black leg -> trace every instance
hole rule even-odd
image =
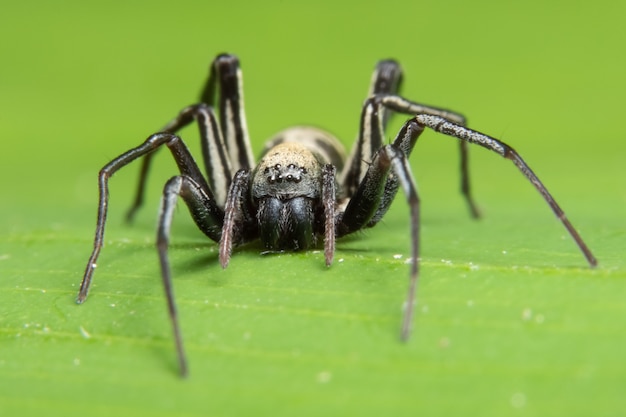
[[[344,172],[343,181],[344,197],[353,198],[367,171],[374,156],[383,146],[384,127],[382,118],[385,107],[382,101],[382,96],[373,96],[366,100],[362,111],[359,138],[353,150],[356,154],[361,155],[359,159],[354,158],[349,167],[348,172]],[[376,213],[364,224],[367,228],[374,226],[385,214],[393,200],[399,186],[398,179],[395,175],[391,174],[386,179],[380,203],[374,203],[376,207]],[[404,124],[393,143],[394,147],[409,157],[416,141],[423,128],[413,122]]]
[[[341,236],[358,230],[367,225],[369,221],[380,209],[383,204],[389,204],[384,199],[385,188],[390,183],[388,178],[393,175],[396,191],[399,184],[404,189],[410,211],[411,261],[409,288],[406,301],[401,333],[401,338],[406,341],[410,334],[416,298],[419,264],[419,199],[417,190],[405,153],[394,144],[383,147],[377,152],[357,191],[350,201],[337,225],[337,235]],[[398,137],[406,137],[405,142],[396,140],[400,144],[414,143],[416,138],[422,130],[414,121],[409,121],[403,128],[405,134]]]
[[[230,180],[237,170],[243,168],[250,169],[254,164],[245,115],[242,89],[243,83],[238,59],[234,56],[225,54],[217,57],[211,65],[210,73],[201,95],[201,103],[184,108],[179,115],[162,128],[161,132],[175,133],[197,120],[199,125],[201,141],[206,172],[218,203],[223,206]],[[153,154],[149,154],[143,159],[135,197],[126,217],[130,222],[143,203],[145,188]],[[217,122],[213,109],[218,95],[219,123]]]
[[[403,153],[392,146],[385,146],[385,153],[391,162],[396,176],[404,191],[409,206],[410,216],[411,258],[411,264],[409,280],[409,286],[405,306],[401,331],[401,340],[407,341],[410,335],[416,302],[419,268],[419,237],[420,215],[420,200],[407,158]]]
[[[394,199],[401,181],[399,177],[392,172],[387,178],[382,196],[378,207],[372,218],[366,223],[366,227],[372,227],[378,223],[384,216],[389,208]],[[403,153],[407,159],[410,155],[418,138],[424,129],[416,123],[409,119],[401,128],[393,143],[393,147]]]
[[[234,55],[222,54],[215,58],[211,67],[211,72],[209,78],[201,95],[201,102],[214,106],[218,94],[220,124],[226,146],[230,154],[230,159],[234,171],[241,169],[251,169],[254,165],[254,161],[250,143],[244,107],[243,92],[243,80],[238,58]],[[215,90],[219,85],[219,92]]]
[[[552,209],[555,214],[561,221],[584,255],[590,266],[597,266],[597,260],[568,219],[563,211],[543,184],[517,152],[508,145],[494,138],[489,136],[454,123],[442,117],[435,115],[423,114],[419,114],[414,119],[420,126],[428,127],[440,133],[471,143],[476,144],[495,152],[503,157],[512,161],[522,173],[533,185]]]
[[[166,183],[164,190],[158,225],[157,238],[157,247],[159,258],[162,278],[168,306],[168,311],[170,318],[175,341],[180,373],[183,377],[187,376],[188,372],[187,362],[180,329],[171,276],[171,270],[167,253],[168,251],[171,223],[178,198],[182,193],[183,187],[190,188],[191,184],[187,177],[179,176],[171,179]]]
[[[133,202],[127,212],[126,217],[127,222],[132,222],[134,216],[143,203],[145,192],[145,188],[152,160],[154,156],[155,152],[151,152],[143,156],[142,163],[138,180],[137,188]],[[160,132],[171,133],[173,134],[184,127],[193,122],[195,113],[198,106],[189,106],[181,111],[178,116],[161,129]]]
[[[324,210],[324,247],[325,261],[327,266],[331,265],[333,260],[335,249],[335,228],[336,184],[336,168],[330,164],[324,166],[322,173],[322,203]]]
[[[401,97],[392,95],[380,96],[380,102],[384,107],[397,112],[410,115],[421,114],[427,114],[439,116],[459,125],[466,126],[467,120],[463,115],[444,109],[412,102]],[[473,198],[471,191],[469,175],[468,154],[468,147],[466,142],[460,140],[459,144],[460,154],[461,191],[467,203],[470,213],[473,218],[480,218],[480,213],[478,207]]]
[[[237,172],[230,187],[226,201],[224,215],[224,220],[221,238],[219,242],[219,257],[222,268],[226,268],[229,262],[232,252],[232,247],[246,240],[250,240],[258,235],[257,229],[256,218],[249,217],[249,213],[254,211],[244,205],[248,202],[246,193],[250,190],[250,171],[243,169]],[[249,234],[244,236],[244,230]]]
[[[402,80],[402,70],[399,64],[393,60],[383,60],[378,62],[372,76],[368,93],[368,97],[362,109],[360,125],[358,138],[347,159],[340,180],[342,197],[351,197],[356,190],[367,169],[367,165],[372,159],[375,153],[383,146],[384,134],[388,120],[392,114],[388,109],[376,104],[372,97],[380,95],[398,94]]]
[[[165,128],[167,132],[175,132],[189,124],[195,119],[198,125],[204,166],[207,177],[212,191],[218,204],[222,207],[225,203],[227,191],[234,173],[224,142],[220,127],[213,109],[205,104],[199,104],[187,108],[182,111],[177,118],[171,121]],[[144,163],[153,154],[149,154],[143,159]]]
[[[377,65],[373,73],[368,94],[369,99],[365,104],[362,113],[359,136],[355,145],[351,151],[340,179],[343,197],[349,198],[356,190],[367,169],[367,165],[372,159],[374,154],[383,144],[384,134],[387,122],[393,111],[410,114],[422,113],[439,115],[461,125],[466,125],[466,119],[461,115],[452,111],[408,101],[395,96],[399,92],[402,80],[402,69],[395,60],[382,60]],[[472,217],[476,218],[480,216],[479,211],[471,193],[468,163],[468,152],[467,143],[460,141],[460,152],[461,191],[467,202]],[[380,101],[376,106],[383,107],[374,109],[371,104]],[[383,105],[382,101],[392,101]],[[389,100],[388,96],[398,98]],[[372,100],[375,95],[379,100]]]
[[[384,109],[374,97],[366,100],[362,110],[358,138],[345,165],[340,181],[342,185],[342,197],[351,198],[358,188],[368,169],[368,167],[374,156],[383,145],[384,137],[384,126],[383,119]]]
[[[382,147],[375,153],[371,162],[357,189],[350,199],[337,228],[338,237],[357,231],[365,227],[370,227],[376,224],[385,214],[392,202],[403,179],[394,171],[390,171],[391,165],[385,155],[390,152],[397,152],[407,158],[410,154],[419,136],[423,131],[423,127],[413,120],[409,120],[402,127],[392,145],[386,145]],[[389,148],[394,151],[385,150]]]
[[[463,126],[467,125],[465,116],[458,113],[445,109],[414,102],[408,100],[402,97],[395,95],[382,95],[378,97],[382,105],[388,109],[400,113],[409,115],[422,114],[437,116],[455,124]]]
[[[397,61],[391,59],[379,61],[372,75],[367,98],[378,95],[389,95],[398,94],[401,88],[403,75],[402,73],[402,69]],[[382,121],[383,131],[385,130],[388,122],[393,113],[385,109],[382,116]]]
[[[108,198],[109,194],[108,179],[120,169],[138,158],[148,155],[156,150],[161,146],[165,144],[169,147],[182,175],[192,178],[207,198],[202,207],[204,212],[197,216],[212,218],[211,223],[221,225],[223,217],[223,211],[215,202],[214,196],[188,150],[180,138],[170,133],[159,133],[150,136],[143,144],[126,152],[113,160],[100,170],[98,180],[99,200],[96,231],[94,241],[94,248],[87,264],[77,299],[77,303],[83,303],[87,296],[100,251],[103,245],[103,239],[108,207]],[[214,229],[206,228],[202,230],[214,240],[219,241],[220,236]]]
[[[346,163],[346,168],[342,173],[340,182],[342,186],[342,197],[350,198],[354,194],[366,172],[374,154],[383,146],[385,133],[386,120],[390,111],[414,115],[420,113],[438,115],[459,124],[464,125],[467,121],[462,115],[443,109],[412,102],[395,95],[379,94],[367,99],[362,109],[359,136]],[[472,217],[476,218],[480,216],[479,211],[471,193],[469,176],[467,143],[460,141],[460,155],[461,191],[466,200]],[[374,72],[373,85],[376,85],[377,76],[378,72]],[[390,184],[389,191],[398,186]],[[373,224],[377,222],[386,210],[385,209]],[[377,91],[372,86],[371,91]],[[392,85],[388,81],[386,85]]]
[[[466,201],[472,217],[476,219],[480,218],[480,211],[477,206],[472,195],[471,190],[469,177],[468,154],[468,143],[464,141],[459,141],[460,153],[460,160],[461,182],[461,191]]]
[[[175,208],[179,197],[183,198],[198,227],[208,236],[215,240],[219,240],[222,235],[223,213],[213,204],[203,188],[193,178],[183,175],[171,178],[165,185],[158,224],[157,239],[157,247],[161,268],[161,273],[168,305],[168,309],[172,325],[180,371],[182,376],[187,376],[187,362],[184,350],[173,289],[171,270],[168,258],[168,251],[170,231]]]
[[[497,153],[506,158],[511,160],[540,193],[569,232],[591,266],[597,265],[596,259],[549,192],[530,168],[515,150],[501,141],[452,122],[443,116],[428,114],[419,114],[404,124],[393,144],[384,146],[375,154],[359,186],[352,196],[344,212],[339,216],[336,229],[338,237],[348,234],[374,224],[382,217],[393,199],[398,187],[402,186],[407,196],[411,212],[412,263],[409,288],[401,335],[405,341],[409,336],[414,309],[418,275],[419,235],[419,200],[417,192],[406,157],[410,152],[423,129],[428,127],[436,131],[456,138],[464,142],[477,144]],[[394,172],[389,172],[392,165]],[[393,110],[399,109],[394,106]]]
[[[200,132],[201,144],[203,159],[208,179],[216,200],[220,207],[224,207],[227,192],[231,181],[235,172],[232,167],[229,155],[224,144],[221,130],[212,108],[201,105],[195,115]]]

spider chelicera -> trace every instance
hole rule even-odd
[[[466,127],[465,118],[458,113],[410,101],[397,95],[403,74],[399,65],[395,60],[381,60],[374,70],[368,96],[362,108],[358,139],[347,160],[339,141],[328,132],[309,126],[292,127],[282,131],[268,142],[258,165],[254,164],[243,105],[242,78],[238,58],[223,53],[215,58],[199,104],[188,106],[159,132],[148,137],[146,141],[109,162],[99,173],[99,202],[94,248],[86,268],[77,299],[78,304],[85,301],[103,242],[108,203],[108,180],[116,171],[139,158],[144,158],[136,198],[126,217],[130,220],[142,203],[147,174],[154,151],[166,144],[181,172],[165,184],[158,223],[157,246],[181,375],[187,375],[187,363],[178,322],[167,251],[172,219],[178,197],[184,200],[198,228],[211,239],[219,243],[219,260],[223,269],[228,265],[233,247],[259,238],[267,251],[304,250],[314,247],[322,239],[326,266],[333,262],[335,239],[375,225],[384,217],[400,186],[405,193],[410,210],[410,237],[411,245],[409,286],[400,336],[404,341],[409,337],[416,299],[419,259],[419,197],[407,159],[423,129],[428,128],[459,140],[461,156],[461,187],[473,218],[479,214],[470,192],[467,162],[467,143],[473,143],[488,149],[513,162],[543,197],[570,234],[591,266],[596,266],[596,259],[549,192],[516,151],[499,140]],[[195,121],[199,126],[205,177],[176,131]],[[388,119],[394,112],[411,115],[390,144],[385,144],[385,129]]]

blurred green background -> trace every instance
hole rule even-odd
[[[625,263],[626,145],[621,122],[626,94],[624,46],[626,3],[610,1],[285,2],[199,2],[183,0],[178,2],[116,1],[101,2],[39,1],[4,4],[0,18],[0,190],[0,415],[33,415],[348,415],[617,416],[626,408]],[[240,55],[244,72],[248,122],[256,151],[267,137],[293,123],[313,123],[332,130],[349,147],[357,131],[359,110],[376,60],[390,56],[400,60],[405,70],[404,95],[415,100],[461,111],[471,126],[513,145],[550,189],[598,257],[601,266],[592,271],[543,201],[510,163],[482,149],[471,149],[472,181],[485,218],[472,222],[458,192],[457,147],[451,139],[425,132],[411,159],[423,201],[422,276],[414,336],[406,346],[397,340],[408,269],[407,209],[400,198],[382,225],[338,243],[335,265],[326,270],[320,252],[261,256],[255,244],[237,251],[225,272],[218,267],[214,247],[194,227],[182,204],[175,222],[171,254],[182,324],[191,367],[190,379],[179,381],[154,248],[154,225],[162,183],[177,172],[168,154],[160,152],[145,206],[132,227],[123,224],[123,214],[131,200],[138,166],[130,166],[111,180],[111,207],[105,245],[89,301],[80,308],[73,302],[92,243],[97,201],[96,174],[107,161],[143,140],[196,98],[214,54],[225,51]],[[196,128],[182,132],[193,151],[198,152]]]

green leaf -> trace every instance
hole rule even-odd
[[[620,123],[626,86],[620,33],[623,4],[560,7],[532,2],[511,7],[488,2],[431,4],[373,3],[300,5],[280,2],[211,4],[142,2],[66,3],[15,4],[4,7],[1,20],[0,120],[4,137],[0,163],[0,415],[164,415],[254,415],[291,416],[350,415],[613,416],[624,410],[626,304],[624,142]],[[225,50],[238,53],[244,66],[249,124],[257,152],[265,138],[289,124],[312,123],[332,129],[349,147],[358,127],[359,108],[376,59],[394,56],[404,64],[406,97],[463,111],[472,127],[512,144],[550,189],[600,261],[592,270],[543,200],[510,162],[475,146],[471,150],[472,183],[484,218],[472,221],[459,193],[457,144],[430,131],[423,134],[411,159],[422,200],[420,284],[413,336],[407,344],[398,339],[408,280],[408,209],[399,197],[381,225],[338,241],[334,265],[327,269],[321,251],[264,255],[257,243],[236,249],[228,269],[218,267],[216,245],[197,231],[182,203],[176,215],[170,252],[176,296],[191,377],[180,380],[154,245],[156,213],[162,186],[177,170],[166,150],[158,154],[145,205],[132,226],[122,221],[136,185],[137,163],[123,170],[111,180],[111,205],[104,246],[88,301],[79,307],[74,301],[93,242],[97,201],[96,172],[110,159],[139,143],[196,98],[212,56]],[[200,155],[195,127],[181,133],[196,155]]]

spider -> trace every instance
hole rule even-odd
[[[242,76],[238,57],[223,53],[214,59],[199,103],[185,108],[158,133],[151,135],[140,145],[125,152],[104,166],[98,174],[99,202],[93,252],[88,261],[77,299],[79,305],[86,300],[103,241],[108,205],[108,180],[118,170],[139,158],[143,158],[136,197],[126,217],[130,221],[142,203],[150,163],[155,151],[164,145],[169,148],[180,172],[165,184],[158,221],[157,248],[181,376],[187,375],[188,367],[178,320],[168,257],[168,243],[174,210],[179,197],[185,202],[196,225],[205,235],[219,244],[219,261],[223,269],[228,265],[234,246],[259,239],[267,252],[306,250],[317,246],[319,240],[323,241],[325,263],[329,267],[333,260],[336,239],[363,229],[375,226],[385,215],[399,188],[404,189],[410,212],[410,261],[409,284],[401,328],[401,340],[408,340],[411,331],[418,282],[420,202],[408,159],[420,134],[427,128],[460,140],[461,189],[473,217],[478,217],[479,213],[470,192],[467,158],[467,143],[484,147],[511,161],[540,193],[572,237],[591,266],[597,265],[596,259],[552,196],[516,151],[502,141],[466,127],[466,119],[458,113],[410,101],[398,95],[402,78],[401,66],[395,60],[382,60],[375,66],[368,94],[361,111],[359,134],[355,145],[347,159],[339,141],[328,132],[311,126],[295,126],[282,131],[267,143],[259,163],[254,165],[243,103]],[[205,178],[177,131],[195,121],[199,126]],[[390,144],[384,143],[386,125],[393,112],[410,115]]]

